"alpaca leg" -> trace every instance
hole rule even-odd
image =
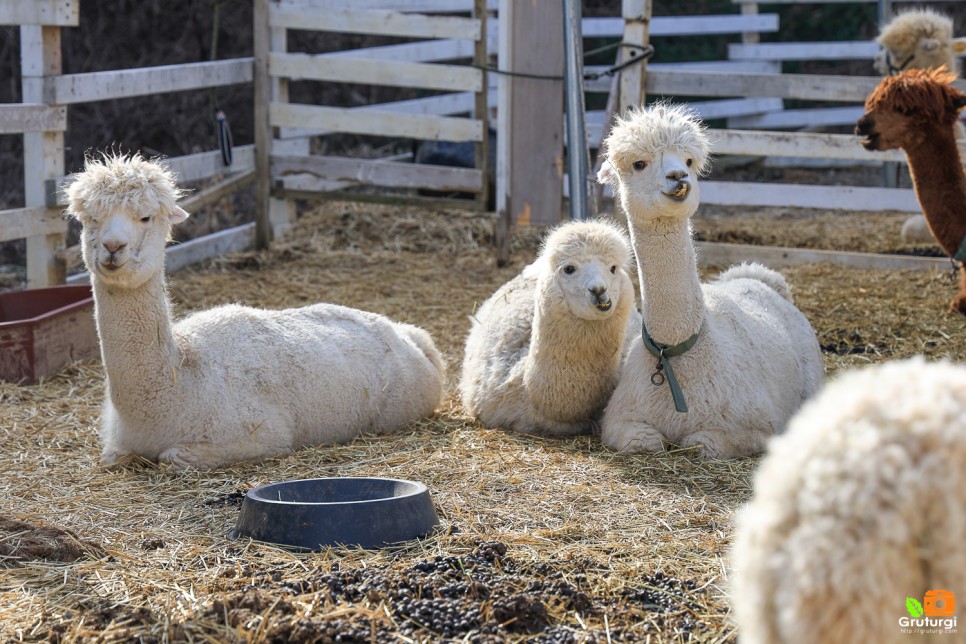
[[[491,427],[500,427],[524,434],[543,436],[573,436],[585,434],[599,434],[599,426],[597,422],[591,419],[586,419],[574,422],[562,422],[550,420],[533,414],[527,414],[524,418],[502,419],[487,418],[486,420],[481,419],[484,425]]]
[[[182,443],[171,447],[161,452],[158,459],[159,463],[170,463],[177,468],[182,469],[190,468],[207,469],[244,461],[267,458],[291,451],[290,448],[271,449],[264,445],[247,445],[241,440],[241,444],[231,444],[204,442],[194,442]]]
[[[960,289],[958,294],[953,299],[950,304],[950,310],[962,314],[966,315],[966,269],[961,264],[960,271]]]
[[[687,435],[679,441],[679,445],[684,448],[697,447],[699,456],[708,459],[728,459],[757,454],[763,451],[765,447],[766,437],[760,433],[743,432],[738,434],[727,431],[706,430]]]
[[[605,417],[601,430],[601,439],[603,443],[619,451],[632,453],[647,452],[659,452],[665,450],[665,440],[663,434],[651,425],[645,422],[620,419],[612,419]]]
[[[574,436],[586,434],[600,434],[599,424],[594,419],[587,419],[571,423],[548,421],[543,422],[536,426],[534,433],[539,434],[555,436]]]
[[[99,461],[102,466],[109,468],[115,468],[124,466],[138,460],[138,455],[128,451],[110,448],[105,448],[101,453]]]

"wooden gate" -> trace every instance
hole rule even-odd
[[[486,76],[484,68],[486,53],[485,0],[475,0],[473,16],[445,15],[466,8],[466,2],[331,0],[257,0],[255,17],[256,97],[256,139],[260,216],[257,231],[258,244],[263,245],[292,225],[294,215],[291,197],[314,195],[361,186],[475,193],[480,204],[486,198]],[[461,168],[416,164],[386,158],[368,159],[309,154],[307,137],[343,133],[392,138],[475,143],[475,168]],[[288,82],[296,80],[416,88],[433,95],[409,100],[359,106],[298,104],[289,102]],[[399,37],[412,40],[399,44],[318,54],[286,52],[289,29]]]

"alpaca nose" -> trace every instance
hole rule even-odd
[[[872,121],[867,116],[863,116],[857,123],[854,131],[856,135],[861,135],[859,136],[867,135],[871,130],[873,126]]]
[[[595,297],[600,298],[607,290],[605,286],[601,285],[595,285],[588,289]]]
[[[687,171],[684,169],[678,169],[670,171],[666,174],[666,178],[673,181],[678,181],[682,179],[687,176]]]
[[[109,253],[114,254],[126,247],[126,243],[118,241],[109,240],[103,242],[103,246]]]

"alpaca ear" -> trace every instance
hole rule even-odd
[[[601,184],[616,184],[618,181],[618,175],[616,169],[609,160],[605,160],[602,165],[597,175],[597,182]]]
[[[966,54],[966,37],[959,37],[953,39],[953,50],[956,55],[962,55]]]
[[[176,205],[173,210],[169,214],[169,222],[172,224],[177,224],[183,222],[191,215],[186,211]]]

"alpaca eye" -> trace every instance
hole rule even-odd
[[[687,166],[690,167],[693,165],[693,159],[689,158],[686,163],[687,163]]]
[[[617,273],[616,272],[616,265],[612,266],[611,265],[610,272],[613,274]]]
[[[571,265],[566,265],[564,268],[564,272],[567,274],[573,274],[577,270],[575,266]]]
[[[140,222],[143,223],[149,223],[151,220],[151,216],[144,216],[140,218]]]
[[[635,171],[640,171],[644,170],[647,166],[647,163],[644,161],[642,161],[638,160],[640,161],[635,161],[632,166]]]

